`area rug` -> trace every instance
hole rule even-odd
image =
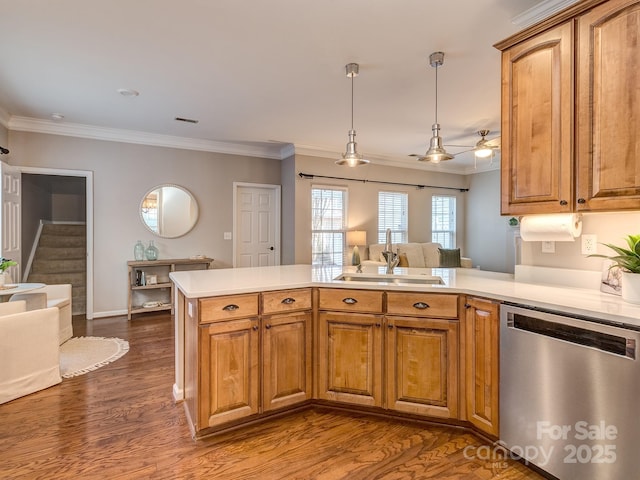
[[[73,337],[60,346],[60,369],[62,378],[70,378],[88,373],[117,360],[127,353],[129,349],[129,343],[119,338],[91,337]]]

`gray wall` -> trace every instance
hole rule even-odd
[[[233,223],[232,201],[234,181],[267,184],[280,184],[280,160],[275,160],[129,144],[34,133],[11,131],[10,136],[10,165],[92,171],[94,184],[94,311],[97,316],[121,313],[127,307],[127,273],[126,260],[133,260],[133,246],[139,238],[146,243],[153,238],[160,252],[160,258],[183,258],[200,253],[215,258],[217,266],[231,266],[233,241],[223,239],[223,231],[232,231]],[[197,199],[200,210],[199,222],[193,230],[185,236],[177,239],[163,239],[153,236],[141,223],[138,213],[138,206],[144,194],[154,186],[164,183],[174,183],[189,189]]]
[[[295,264],[296,243],[295,239],[296,233],[296,200],[295,196],[296,180],[295,155],[282,160],[281,171],[282,200],[281,205],[281,264]]]
[[[501,217],[500,212],[500,171],[492,171],[469,175],[469,191],[466,197],[465,240],[468,256],[472,259],[474,267],[478,267],[484,270],[513,273],[515,261],[515,236],[518,230],[509,226],[508,221],[510,217]]]

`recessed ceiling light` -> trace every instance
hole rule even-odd
[[[59,113],[53,113],[52,112],[51,117],[54,121],[59,121],[64,119],[64,115]]]
[[[127,97],[135,97],[139,95],[138,91],[131,89],[121,88],[116,91],[121,95]]]

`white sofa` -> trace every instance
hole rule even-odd
[[[440,250],[441,244],[432,242],[420,243],[414,242],[412,243],[393,244],[392,251],[399,252],[401,259],[399,266],[403,266],[419,268],[440,268]],[[385,244],[372,244],[368,246],[367,252],[368,258],[362,261],[362,265],[386,265],[386,261],[382,253],[385,249]],[[460,257],[460,266],[464,268],[472,268],[472,262],[470,258]]]
[[[26,301],[0,303],[0,373],[0,404],[4,403],[28,394],[44,389],[61,382],[59,363],[59,346],[58,342],[59,322],[59,309],[55,307],[26,311]]]
[[[52,284],[28,293],[16,294],[11,297],[10,302],[17,301],[27,301],[27,310],[32,310],[44,308],[55,307],[59,309],[59,344],[62,344],[73,336],[72,319],[72,288],[71,284]]]

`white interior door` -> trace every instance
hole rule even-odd
[[[234,267],[272,266],[280,264],[280,187],[271,185],[260,185],[235,183],[234,188],[235,219],[234,224],[235,237],[234,250]]]
[[[1,226],[2,230],[1,235],[1,253],[3,257],[16,261],[18,265],[11,267],[7,270],[14,282],[19,282],[22,269],[21,262],[21,174],[18,169],[3,162],[0,162],[0,168],[2,180],[2,199]]]

